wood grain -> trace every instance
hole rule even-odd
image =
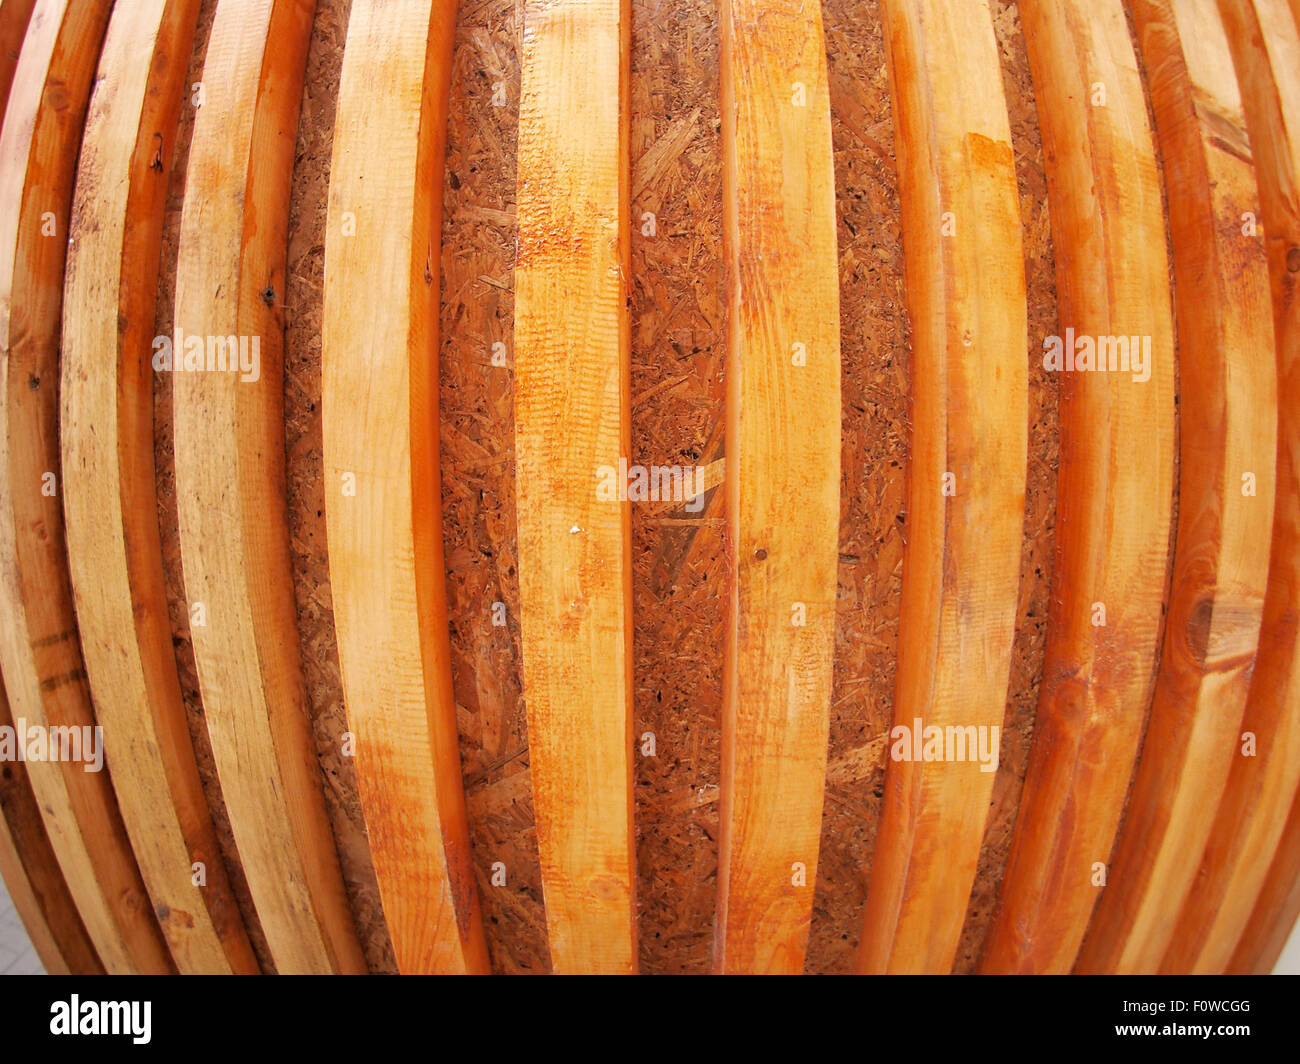
[[[175,324],[186,336],[238,337],[250,354],[238,367],[173,373],[176,483],[181,551],[188,602],[203,604],[205,624],[190,623],[205,717],[232,829],[260,923],[279,973],[365,972],[321,790],[322,783],[308,716],[293,597],[285,501],[282,356],[288,202],[299,106],[314,0],[221,0],[208,42],[202,80],[205,100],[197,113],[189,158],[177,267]],[[259,343],[260,362],[252,360],[252,342]],[[189,359],[189,344],[172,358]]]
[[[154,475],[152,346],[163,214],[179,107],[188,94],[184,79],[199,7],[197,0],[142,0],[116,8],[105,41],[80,153],[65,285],[60,425],[69,565],[88,676],[106,746],[114,759],[114,780],[120,808],[170,949],[182,973],[259,972],[230,886],[196,765],[172,649],[162,565]],[[202,864],[201,885],[195,883],[194,863]]]
[[[0,773],[0,878],[47,974],[102,974],[104,970],[89,938],[48,837],[37,800],[30,787],[24,764],[6,763]],[[0,683],[0,728],[15,726],[7,698]]]
[[[948,972],[952,967],[974,878],[996,769],[1014,634],[1024,502],[1028,421],[1027,366],[1015,355],[1025,344],[1027,305],[1014,161],[996,41],[986,0],[886,0],[882,7],[895,120],[911,341],[912,436],[895,705],[884,797],[858,963],[860,972]],[[959,761],[921,761],[923,734],[930,728],[959,729],[964,741]]]
[[[329,194],[323,322],[322,375],[325,491],[331,577],[345,704],[356,743],[356,769],[379,889],[399,969],[404,972],[487,972],[488,962],[470,852],[458,747],[446,614],[437,437],[438,272],[447,109],[456,5],[448,0],[412,0],[397,6],[377,0],[355,0],[352,6],[340,86]]]
[[[805,959],[817,871],[828,735],[837,580],[840,467],[840,348],[834,180],[825,48],[820,7],[789,1],[726,0],[720,5],[724,240],[728,316],[726,456],[728,608],[723,687],[723,731],[717,912],[713,969],[720,973],[800,973]]]
[[[93,73],[112,4],[104,0],[41,0],[33,13],[14,80],[0,147],[0,409],[0,659],[13,716],[31,727],[95,728],[96,722],[86,683],[67,565],[62,511],[58,435],[59,338],[66,245],[77,154]],[[173,967],[120,817],[109,773],[88,771],[81,762],[28,762],[27,774],[44,817],[47,834],[90,937],[107,972],[169,972]]]
[[[636,969],[635,878],[632,832],[632,690],[630,521],[627,502],[598,497],[600,467],[618,470],[630,451],[628,270],[629,238],[628,78],[630,11],[629,0],[525,0],[518,147],[518,252],[515,277],[515,436],[522,652],[537,835],[553,969],[558,973],[630,973]]]
[[[35,0],[0,0],[0,122],[2,122],[11,89],[24,36],[35,4]]]
[[[981,961],[984,971],[1065,972],[1073,965],[1099,892],[1093,878],[1109,859],[1153,689],[1168,558],[1174,434],[1172,311],[1160,186],[1137,61],[1119,0],[1025,0],[1020,7],[1043,135],[1062,335],[1150,337],[1150,377],[1115,370],[1061,373],[1061,449],[1052,604],[1034,740],[999,906]]]
[[[1255,159],[1275,332],[1278,385],[1277,493],[1267,593],[1257,669],[1242,729],[1256,733],[1257,757],[1237,759],[1198,877],[1198,894],[1178,919],[1187,951],[1170,950],[1164,967],[1184,971],[1271,972],[1300,913],[1300,494],[1300,299],[1295,282],[1300,268],[1300,33],[1283,0],[1220,3],[1219,7],[1237,74]]]
[[[1169,945],[1183,946],[1174,932],[1183,902],[1218,907],[1197,872],[1231,768],[1241,759],[1240,727],[1256,659],[1267,578],[1275,484],[1277,385],[1266,260],[1259,236],[1242,234],[1244,216],[1260,217],[1254,172],[1231,56],[1214,4],[1203,0],[1134,0],[1130,5],[1145,66],[1163,162],[1174,263],[1181,402],[1178,528],[1161,663],[1144,744],[1122,832],[1080,964],[1090,970],[1154,973]],[[1256,480],[1248,496],[1243,474]]]

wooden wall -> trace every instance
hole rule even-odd
[[[0,0],[0,871],[47,969],[65,972],[1257,972],[1271,969],[1300,911],[1300,370],[1300,0],[746,0]]]

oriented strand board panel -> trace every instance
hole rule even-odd
[[[824,38],[819,5],[726,0],[720,5],[725,263],[728,326],[726,455],[728,606],[723,689],[723,725],[718,890],[713,969],[720,973],[800,973],[804,966],[816,878],[827,750],[836,596],[840,469],[840,351],[834,179]]]
[[[378,884],[398,966],[402,972],[487,972],[488,961],[473,873],[460,765],[446,616],[437,433],[438,302],[441,199],[455,6],[450,0],[412,0],[396,6],[379,0],[355,0],[352,6],[340,85],[329,193],[322,345],[324,472],[331,577],[345,705],[356,744],[356,769]]]
[[[206,719],[227,810],[260,923],[279,973],[365,972],[325,807],[308,717],[294,606],[285,511],[282,353],[288,201],[299,104],[314,3],[310,0],[220,0],[202,71],[204,100],[197,114],[189,158],[178,256],[172,370],[180,541],[194,650]]]
[[[229,883],[195,762],[168,625],[154,481],[152,345],[162,220],[170,158],[198,8],[197,0],[141,0],[116,8],[107,33],[80,154],[65,289],[60,423],[69,562],[89,682],[112,762],[119,804],[145,880],[180,972],[217,974],[259,972]],[[193,865],[202,865],[198,884]]]
[[[111,4],[104,0],[41,0],[33,13],[14,80],[0,145],[0,408],[0,660],[14,718],[31,727],[93,729],[96,723],[85,679],[65,551],[58,439],[59,340],[65,254],[77,154],[91,83]],[[121,821],[108,770],[87,772],[82,762],[29,762],[28,777],[45,819],[46,830],[89,935],[107,972],[164,973],[173,965]]]
[[[1276,450],[1277,386],[1266,261],[1260,236],[1243,232],[1242,218],[1261,216],[1231,53],[1213,3],[1208,0],[1134,0],[1131,7],[1145,66],[1163,159],[1176,284],[1181,406],[1178,527],[1161,662],[1144,744],[1121,835],[1080,964],[1094,970],[1154,973],[1172,943],[1183,903],[1216,905],[1196,872],[1231,770],[1243,757],[1239,729],[1256,658],[1269,564]]]
[[[515,387],[518,544],[524,689],[538,842],[553,968],[558,973],[627,973],[635,970],[635,874],[632,832],[632,699],[630,525],[625,491],[600,493],[601,469],[620,470],[629,453],[629,318],[627,307],[629,192],[627,98],[630,20],[629,0],[525,0],[518,147],[518,252],[515,277]]]
[[[895,111],[908,301],[912,323],[912,430],[898,674],[883,807],[858,965],[862,972],[948,973],[952,966],[974,878],[996,769],[1014,634],[1024,502],[1027,436],[1027,370],[1022,356],[1027,308],[1014,161],[996,42],[986,0],[885,1],[882,5]]]
[[[1020,7],[1042,129],[1057,268],[1061,337],[1042,351],[1061,366],[1061,449],[1053,587],[1045,665],[1030,761],[997,915],[981,962],[986,971],[1065,972],[1075,960],[1098,895],[1099,868],[1109,860],[1153,688],[1166,577],[1174,455],[1173,326],[1160,186],[1143,90],[1121,0],[1024,0]],[[1111,337],[1136,337],[1146,365],[1110,368]],[[1095,369],[1098,338],[1107,340],[1106,371]],[[1088,344],[1093,341],[1094,369],[1085,369]]]
[[[1224,0],[1219,7],[1230,45],[1255,158],[1275,328],[1278,389],[1277,494],[1268,587],[1256,670],[1241,730],[1255,732],[1256,756],[1237,760],[1199,872],[1197,890],[1180,916],[1178,943],[1164,959],[1171,970],[1271,972],[1300,911],[1300,661],[1300,333],[1300,251],[1300,32],[1284,0]]]

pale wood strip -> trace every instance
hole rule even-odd
[[[14,717],[29,726],[93,728],[96,722],[85,680],[65,552],[58,440],[59,337],[66,245],[77,154],[93,74],[112,4],[106,0],[40,0],[33,14],[15,75],[0,147],[0,412],[0,659]],[[85,771],[81,762],[28,762],[28,777],[43,814],[48,835],[87,930],[107,972],[168,972],[172,963],[123,826],[108,772]]]
[[[1277,384],[1266,259],[1260,236],[1242,232],[1246,216],[1259,218],[1260,208],[1239,92],[1223,27],[1211,0],[1133,0],[1130,7],[1143,56],[1162,154],[1176,282],[1181,406],[1178,531],[1160,670],[1141,757],[1119,844],[1093,925],[1081,964],[1128,972],[1154,972],[1169,946],[1184,949],[1199,939],[1200,929],[1175,933],[1183,901],[1209,917],[1223,899],[1219,868],[1196,875],[1203,849],[1228,842],[1214,836],[1215,814],[1241,750],[1239,731],[1256,660],[1266,587],[1275,485]],[[1220,830],[1232,837],[1238,826],[1220,824]]]
[[[0,772],[0,877],[43,965],[48,974],[102,974],[104,970],[79,915],[46,832],[37,800],[32,793],[24,764],[10,762]],[[0,683],[0,727],[14,727],[7,698]]]
[[[713,970],[722,973],[798,973],[804,966],[816,879],[827,751],[837,581],[840,466],[840,350],[834,178],[825,49],[820,6],[791,1],[723,0],[720,6],[724,181],[724,239],[728,311],[727,427],[728,613],[724,672],[718,899]]]
[[[0,0],[0,122],[2,122],[23,41],[36,0]]]
[[[518,253],[515,277],[515,393],[518,538],[523,669],[537,832],[553,968],[558,973],[626,973],[636,970],[635,873],[632,834],[632,699],[630,522],[627,501],[602,500],[597,491],[601,466],[617,470],[630,449],[629,316],[627,311],[629,235],[628,76],[631,4],[625,0],[525,0],[518,149]]]
[[[1052,603],[1034,741],[997,915],[985,948],[985,970],[1063,973],[1073,965],[1098,896],[1099,866],[1109,860],[1153,689],[1168,559],[1174,436],[1172,309],[1161,194],[1143,90],[1121,0],[1024,0],[1020,8],[1041,123],[1057,269],[1059,316],[1063,337],[1150,337],[1149,380],[1121,371],[1061,373],[1061,450]]]
[[[1218,5],[1233,57],[1254,152],[1271,289],[1279,388],[1276,510],[1259,660],[1242,729],[1255,732],[1257,755],[1237,761],[1202,867],[1211,896],[1222,892],[1222,901],[1205,921],[1194,903],[1180,916],[1179,929],[1193,934],[1200,956],[1166,955],[1165,967],[1181,970],[1271,971],[1300,912],[1300,536],[1300,300],[1295,285],[1300,272],[1300,34],[1284,0],[1233,0]]]
[[[345,701],[356,744],[357,774],[377,879],[398,966],[404,972],[486,972],[488,962],[474,877],[461,775],[446,614],[437,437],[438,287],[442,181],[456,4],[447,0],[353,0],[343,61],[330,183],[326,248],[322,370],[325,489],[331,580]]]
[[[118,801],[145,880],[177,966],[183,973],[259,972],[233,896],[196,765],[172,647],[162,564],[154,473],[152,345],[163,216],[179,107],[187,94],[184,79],[199,7],[197,0],[142,0],[116,8],[107,34],[81,149],[65,287],[60,425],[69,564],[89,681],[113,766]]]
[[[220,0],[208,44],[203,73],[204,102],[198,111],[190,150],[177,265],[175,324],[187,337],[240,339],[239,366],[221,369],[211,339],[203,340],[211,366],[196,372],[189,340],[173,353],[173,380],[176,478],[181,552],[199,682],[216,765],[244,873],[276,968],[280,973],[362,972],[366,969],[339,867],[308,715],[293,596],[285,498],[282,355],[288,206],[296,128],[314,5],[313,0]],[[202,602],[203,624],[192,613]]]
[[[975,874],[996,768],[1014,635],[1024,503],[1028,422],[1027,368],[1023,356],[1027,308],[1015,166],[997,46],[986,0],[887,0],[882,5],[896,129],[911,340],[912,433],[899,657],[889,763],[859,961],[861,972],[949,972],[953,963]],[[940,755],[962,760],[923,761],[931,728],[954,737]]]

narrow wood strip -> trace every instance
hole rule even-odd
[[[1033,747],[997,915],[981,963],[985,971],[1068,972],[1075,959],[1097,898],[1099,869],[1109,859],[1153,688],[1168,554],[1174,435],[1172,319],[1162,204],[1145,98],[1120,0],[1024,0],[1020,9],[1041,121],[1057,268],[1062,347],[1074,352],[1073,337],[1150,337],[1149,380],[1139,372],[1074,370],[1062,372],[1060,470],[1052,606]]]
[[[1281,838],[1273,859],[1268,865],[1262,887],[1241,935],[1224,970],[1229,974],[1272,974],[1300,916],[1300,795],[1297,795],[1281,834]]]
[[[112,4],[107,0],[40,0],[33,14],[15,76],[0,148],[0,412],[0,659],[14,717],[29,727],[95,729],[96,721],[85,681],[64,542],[58,439],[59,337],[65,256],[77,152],[95,65]],[[104,967],[110,972],[167,972],[173,967],[120,818],[108,771],[86,771],[83,762],[28,762],[28,776],[65,879]]]
[[[858,963],[860,972],[948,972],[952,967],[974,879],[996,767],[1014,637],[1026,471],[1028,382],[1022,351],[1028,322],[1016,175],[996,41],[986,0],[883,0],[882,11],[895,119],[911,335],[912,438],[896,696],[885,792]],[[940,736],[938,759],[926,761],[931,734]]]
[[[293,598],[285,500],[282,356],[288,203],[295,136],[314,3],[310,0],[221,0],[209,39],[202,80],[205,99],[197,114],[188,165],[177,267],[173,386],[179,531],[196,666],[214,757],[240,858],[271,954],[280,973],[365,972],[327,815],[308,717]],[[206,363],[195,353],[195,336],[205,349]]]
[[[23,41],[36,0],[0,0],[0,122],[4,116]]]
[[[107,748],[114,758],[114,781],[122,814],[176,965],[185,973],[259,972],[230,887],[195,762],[168,625],[154,480],[151,357],[163,214],[179,107],[188,94],[184,79],[199,7],[197,0],[140,0],[116,8],[105,42],[81,148],[64,301],[61,429],[69,563],[89,680]]]
[[[724,672],[718,902],[713,967],[719,973],[800,973],[804,965],[816,878],[828,737],[837,578],[840,469],[840,350],[834,178],[825,51],[820,6],[790,1],[725,0],[720,4],[724,182],[724,241],[729,326],[727,384],[728,617]]]
[[[9,762],[0,771],[0,876],[47,974],[102,974],[104,970],[76,908],[45,829],[38,803],[31,789],[24,764]],[[7,697],[0,683],[0,728],[15,727]]]
[[[412,0],[395,6],[380,0],[353,0],[341,76],[329,194],[323,322],[322,376],[325,489],[331,579],[345,702],[356,743],[357,775],[380,892],[399,969],[404,972],[487,972],[488,960],[471,860],[459,755],[446,617],[437,434],[438,285],[446,124],[456,6],[451,0]]]
[[[1221,863],[1196,876],[1205,843],[1233,845],[1211,832],[1230,772],[1242,759],[1239,729],[1255,669],[1268,572],[1275,486],[1277,383],[1266,261],[1261,237],[1243,232],[1243,219],[1261,216],[1253,166],[1231,56],[1215,6],[1202,0],[1132,0],[1130,7],[1145,64],[1164,168],[1176,285],[1181,405],[1178,530],[1161,663],[1143,750],[1121,836],[1080,965],[1107,971],[1154,972],[1170,944],[1185,949],[1200,938],[1201,927],[1176,936],[1179,910],[1185,900],[1208,921],[1224,899]],[[1221,832],[1232,837],[1239,828],[1235,818]]]
[[[523,675],[540,861],[553,967],[557,973],[626,973],[636,970],[635,873],[632,834],[632,700],[630,520],[625,492],[603,493],[600,470],[620,471],[630,452],[629,317],[627,307],[629,224],[628,96],[631,4],[626,0],[525,0],[519,129],[515,330],[516,473]]]
[[[1177,970],[1271,971],[1300,912],[1300,547],[1300,299],[1295,282],[1300,273],[1300,34],[1284,0],[1231,1],[1219,5],[1235,65],[1254,151],[1273,308],[1279,390],[1278,405],[1277,494],[1271,557],[1259,659],[1243,729],[1255,732],[1257,755],[1237,762],[1201,871],[1211,892],[1223,894],[1208,920],[1198,920],[1198,906],[1191,903],[1180,917],[1179,930],[1195,933],[1199,957],[1169,953],[1164,964]]]

